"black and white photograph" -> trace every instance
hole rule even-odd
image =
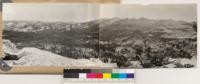
[[[100,42],[100,51],[99,51],[102,61],[110,63],[116,63],[117,67],[136,68],[190,68],[195,67],[197,59],[197,10],[195,4],[151,4],[149,5],[132,4],[128,5],[102,5],[100,14],[101,19],[99,36]]]
[[[86,66],[97,66],[108,67],[113,66],[112,64],[104,63],[98,58],[99,40],[99,26],[98,21],[94,21],[99,18],[99,4],[80,4],[76,3],[72,4],[62,3],[19,3],[4,3],[3,6],[3,21],[4,25],[3,30],[3,46],[4,54],[3,58],[6,62],[12,66],[81,66],[79,67]]]
[[[4,3],[3,8],[3,60],[11,66],[40,66],[44,67],[49,66],[67,66],[71,67],[76,66],[82,67],[93,66],[103,67],[124,68],[192,68],[196,67],[197,57],[197,9],[195,4],[156,4],[146,5],[134,4],[130,5],[110,4],[103,4],[63,3]]]

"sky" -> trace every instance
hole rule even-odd
[[[115,17],[124,18],[140,18],[157,19],[172,19],[177,20],[192,21],[196,21],[197,19],[197,9],[195,4],[162,4],[153,4],[151,5],[107,5],[101,6],[101,11],[102,9],[101,16],[103,18]]]
[[[3,20],[21,20],[38,21],[46,21],[55,22],[53,21],[60,22],[81,22],[86,21],[93,20],[99,17],[99,6],[97,5],[91,4],[93,5],[85,4],[78,4],[56,3],[7,3],[3,4]]]
[[[188,21],[196,21],[197,15],[197,9],[195,4],[170,4],[172,5],[166,4],[162,4],[142,5],[137,4],[129,5],[105,4],[100,6],[96,4],[78,4],[57,3],[5,3],[7,4],[3,4],[3,20],[19,20],[40,21],[50,21],[71,22],[83,22],[93,20],[100,18],[111,18],[115,17],[124,18],[138,18],[159,19],[170,19]]]

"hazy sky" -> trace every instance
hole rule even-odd
[[[197,16],[197,10],[196,5],[192,4],[179,4],[169,5],[165,4],[155,5],[123,5],[105,4],[100,7],[96,4],[88,5],[90,4],[76,4],[56,3],[28,3],[5,3],[7,4],[3,4],[3,20],[22,20],[43,21],[54,21],[75,22],[79,22],[93,20],[99,18],[111,18],[115,17],[126,18],[140,18],[142,17],[152,19],[170,19],[179,20],[192,21],[196,20]],[[99,11],[101,12],[99,16]]]
[[[101,11],[102,9],[101,16],[103,18],[115,17],[128,18],[140,18],[142,17],[152,19],[170,19],[179,20],[192,21],[196,21],[197,17],[197,9],[195,4],[175,4],[171,5],[167,4],[153,4],[151,5],[111,5],[105,5],[101,6]]]
[[[56,21],[73,22],[79,22],[91,20],[95,19],[99,17],[99,9],[98,5],[79,4],[75,4],[57,3],[28,3],[30,4],[24,3],[5,3],[7,4],[3,4],[3,20],[23,20],[40,21]]]

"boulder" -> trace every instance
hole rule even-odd
[[[18,48],[17,50],[16,45],[9,40],[3,39],[3,47],[2,45],[3,49],[3,59],[6,60],[16,60],[20,57],[17,56]]]

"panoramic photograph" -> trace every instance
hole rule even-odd
[[[12,66],[100,66],[104,67],[109,66],[114,66],[114,64],[104,63],[98,58],[99,30],[99,25],[97,21],[96,21],[99,17],[99,5],[93,4],[78,4],[56,3],[28,3],[24,4],[16,3],[4,3],[3,6],[3,22],[4,23],[3,28],[3,49],[4,53],[3,58],[6,62]]]
[[[100,14],[101,20],[100,26],[99,39],[100,49],[99,54],[102,61],[110,63],[116,63],[118,67],[139,68],[191,68],[196,66],[197,58],[197,10],[195,4],[162,4],[142,5],[101,5],[101,10]]]
[[[84,67],[92,66],[99,67],[128,68],[191,68],[196,67],[197,57],[197,9],[195,4],[158,4],[146,5],[132,4],[134,5],[106,4],[102,5],[96,4],[78,4],[56,3],[28,3],[24,4],[16,3],[7,3],[3,5],[3,60],[11,66],[44,66],[42,67],[50,66],[77,67],[75,66]]]

